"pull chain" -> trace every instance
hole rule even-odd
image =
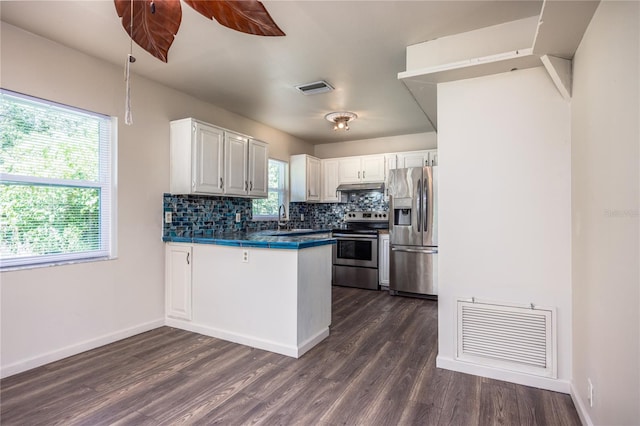
[[[132,48],[133,50],[133,14],[134,0],[131,0],[130,11],[130,29],[129,33],[130,37],[130,51],[127,57],[125,68],[125,84],[126,88],[125,95],[125,124],[129,125],[133,124],[133,121],[131,107],[131,92],[130,69],[130,65],[136,61],[136,59],[133,55]]]

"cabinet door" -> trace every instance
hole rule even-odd
[[[314,157],[307,157],[307,201],[320,201],[321,175],[320,160]]]
[[[224,193],[231,195],[247,195],[248,189],[248,177],[247,173],[248,155],[248,139],[243,136],[228,132],[225,132],[225,176]]]
[[[192,320],[192,246],[182,245],[167,244],[165,254],[166,270],[165,283],[166,315],[169,317],[188,320]]]
[[[389,286],[389,270],[390,248],[390,239],[388,234],[380,236],[379,261],[379,284],[385,286]]]
[[[385,182],[385,158],[383,154],[379,156],[366,156],[361,158],[361,163],[362,175],[361,182]]]
[[[339,159],[339,181],[341,184],[350,183],[359,183],[361,180],[361,164],[360,157],[351,157],[347,158],[343,158]]]
[[[338,160],[332,159],[328,159],[326,160],[321,160],[322,171],[321,175],[322,179],[322,187],[321,202],[340,202],[336,189],[339,184],[338,173]]]
[[[403,154],[401,156],[402,161],[401,162],[401,167],[423,167],[429,165],[429,156],[428,151],[421,151],[419,152]]]
[[[248,194],[253,197],[262,197],[266,198],[268,194],[268,148],[266,143],[255,140],[249,140],[249,165],[248,169],[249,183],[249,187]]]
[[[387,171],[389,170],[396,169],[397,167],[397,155],[395,154],[389,154],[385,156],[385,158]]]
[[[220,129],[200,123],[196,123],[194,127],[193,143],[192,174],[192,191],[196,193],[201,193],[218,194],[223,193],[224,149],[224,132]]]
[[[438,164],[438,157],[437,150],[430,150],[429,153],[429,165],[432,166],[437,166]]]

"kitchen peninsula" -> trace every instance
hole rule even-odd
[[[329,335],[331,316],[331,257],[333,240],[326,231],[295,230],[291,231],[265,231],[247,234],[239,232],[215,235],[211,238],[163,237],[166,243],[166,325],[298,358]]]

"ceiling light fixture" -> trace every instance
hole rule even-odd
[[[333,128],[335,131],[340,130],[349,130],[349,122],[356,119],[358,115],[352,112],[333,112],[326,115],[325,119],[335,124]]]

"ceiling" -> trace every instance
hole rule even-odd
[[[405,50],[406,46],[453,34],[540,14],[542,0],[530,1],[308,1],[262,1],[274,20],[285,33],[286,37],[260,37],[236,32],[204,17],[182,2],[182,23],[168,56],[168,63],[163,63],[134,45],[135,61],[132,72],[315,144],[427,132],[433,130],[422,111],[402,82],[397,79],[397,74],[405,70]],[[121,24],[112,1],[4,1],[0,2],[0,14],[3,21],[122,67],[129,49],[129,40]],[[334,131],[324,117],[329,111],[353,111],[360,117],[352,123],[350,131]],[[335,88],[334,92],[304,96],[294,86],[324,79]]]

